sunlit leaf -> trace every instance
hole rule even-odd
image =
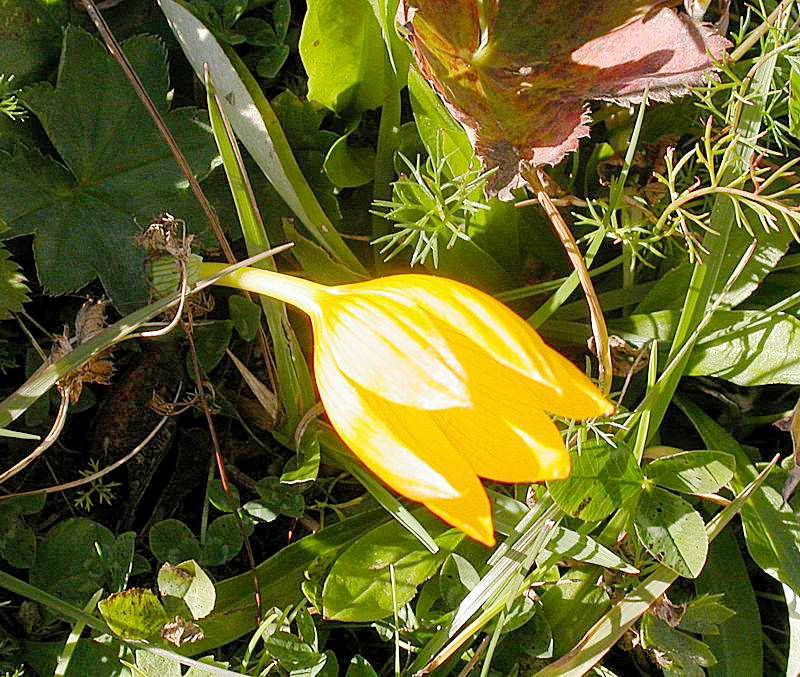
[[[655,0],[599,0],[589,3],[566,3],[555,0],[499,0],[490,3],[473,0],[403,0],[402,20],[409,29],[417,63],[455,116],[467,130],[479,155],[489,167],[499,167],[495,185],[499,191],[517,185],[520,160],[544,165],[558,163],[566,153],[577,149],[578,139],[589,135],[588,100],[636,101],[649,85],[651,100],[664,100],[701,81],[703,76],[722,55],[727,44],[713,29]]]

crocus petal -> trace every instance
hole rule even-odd
[[[355,384],[342,373],[329,355],[318,349],[315,353],[315,373],[320,395],[332,425],[343,440],[360,459],[387,484],[406,497],[424,502],[434,498],[452,500],[477,490],[482,491],[481,486],[473,470],[459,454],[427,412],[389,402]]]
[[[577,367],[555,350],[549,348],[547,358],[558,380],[565,385],[565,397],[553,402],[545,409],[552,413],[560,416],[581,420],[608,415],[614,410],[614,405],[602,395],[598,388]]]
[[[449,326],[442,325],[435,321],[441,333],[445,338],[467,374],[471,396],[477,407],[481,408],[483,404],[502,403],[501,411],[515,411],[516,420],[522,420],[531,407],[576,420],[594,418],[608,413],[614,408],[584,374],[554,350],[542,342],[540,357],[546,361],[554,375],[552,383],[543,383],[508,367],[502,363],[494,362],[471,338]],[[562,384],[564,388],[557,388],[555,384]],[[476,403],[479,396],[482,404]]]
[[[466,337],[494,360],[555,390],[561,391],[549,363],[542,354],[549,349],[536,332],[516,314],[497,300],[473,288],[449,279],[431,276],[410,274],[390,276],[369,281],[370,289],[391,291],[414,301],[432,317],[440,327],[449,326],[453,331]]]
[[[490,547],[495,545],[494,529],[492,519],[490,502],[484,490],[478,482],[479,489],[473,490],[454,499],[430,499],[423,502],[426,507],[449,524],[457,528],[476,540]]]
[[[500,406],[494,403],[480,403],[480,414],[470,410],[449,410],[431,413],[435,418],[440,421],[449,438],[472,468],[481,477],[502,482],[533,482],[563,478],[569,475],[570,460],[560,433],[550,418],[538,409],[529,409],[525,417],[516,421],[508,420]]]
[[[427,409],[437,409],[470,405],[463,369],[427,313],[399,294],[373,293],[367,288],[358,293],[340,294],[334,291],[322,302],[322,313],[314,319],[314,330],[318,353],[329,356],[344,374],[360,387],[392,402]]]

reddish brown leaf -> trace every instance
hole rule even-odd
[[[589,135],[587,102],[594,99],[617,101],[638,101],[649,84],[651,100],[664,100],[701,81],[730,44],[711,27],[669,7],[678,3],[647,0],[482,0],[404,0],[398,16],[409,30],[417,62],[426,79],[434,86],[453,115],[466,129],[477,152],[487,166],[499,168],[493,185],[502,195],[523,182],[518,172],[521,160],[537,165],[558,163],[568,152],[576,150],[580,138]]]

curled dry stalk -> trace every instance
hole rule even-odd
[[[119,64],[173,155],[181,171],[187,180],[206,217],[211,228],[222,249],[228,263],[234,264],[236,259],[216,215],[173,136],[119,45],[115,37],[92,0],[80,0],[101,36],[110,54]],[[231,502],[233,497],[227,477],[213,420],[202,385],[197,357],[191,331],[191,311],[189,311],[188,328],[186,332],[195,373],[199,402],[206,418],[223,489]],[[234,512],[242,534],[249,563],[252,572],[257,614],[257,623],[260,623],[261,609],[260,586],[256,572],[254,555],[240,515]],[[169,327],[180,322],[186,295],[187,274],[185,260],[180,265],[182,283],[178,309]],[[259,326],[258,337],[265,360],[269,363],[270,350],[263,327]]]
[[[592,330],[598,359],[599,380],[602,391],[606,394],[610,393],[613,377],[611,355],[608,332],[602,310],[589,273],[574,236],[544,188],[546,182],[542,180],[543,169],[528,167],[523,172],[523,177],[535,193],[538,201],[548,217],[579,279],[589,306]]]
[[[0,474],[0,484],[4,483],[29,466],[54,444],[62,432],[68,413],[70,398],[68,393],[61,388],[58,389],[61,397],[58,411],[53,425],[50,431],[38,446],[29,454],[9,469]]]
[[[0,503],[19,497],[60,493],[86,485],[97,481],[126,464],[142,451],[156,436],[166,424],[173,413],[164,415],[152,430],[128,453],[113,463],[95,472],[76,480],[48,487],[20,492],[0,497]],[[182,392],[182,381],[178,387],[176,394],[171,404],[176,406]]]

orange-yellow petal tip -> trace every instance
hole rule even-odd
[[[489,547],[493,547],[496,542],[493,522],[491,514],[491,505],[486,494],[481,486],[480,491],[473,491],[453,499],[433,499],[424,501],[425,506],[446,522],[475,540]]]

